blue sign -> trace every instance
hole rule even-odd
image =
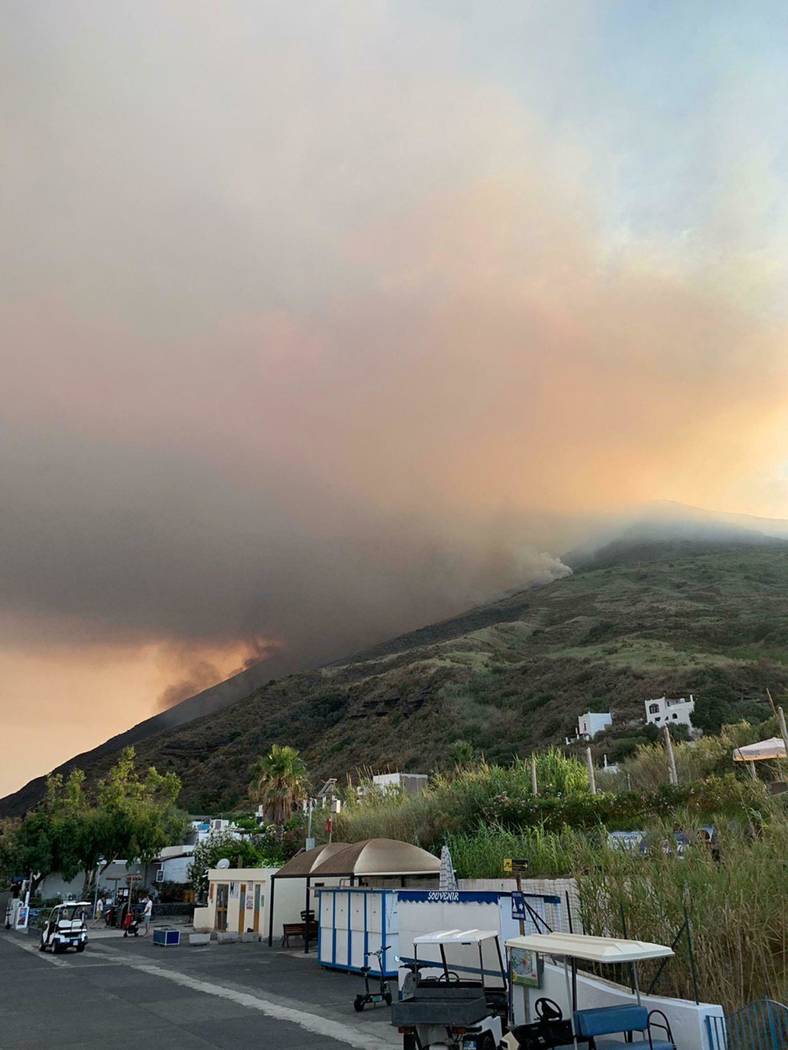
[[[522,892],[513,891],[511,895],[511,913],[512,919],[525,921],[528,916],[526,908],[525,897]]]
[[[508,891],[504,892],[494,891],[444,891],[436,890],[432,891],[418,890],[398,890],[397,894],[399,901],[427,903],[497,903],[500,898],[508,895]]]

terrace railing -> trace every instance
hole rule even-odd
[[[708,1050],[784,1050],[788,1045],[788,1007],[773,1000],[763,999],[749,1004],[723,1017],[706,1017]]]

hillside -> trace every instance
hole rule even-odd
[[[788,542],[759,541],[620,543],[574,564],[574,574],[548,585],[515,593],[442,623],[425,627],[343,661],[263,685],[247,698],[187,724],[162,731],[137,745],[140,761],[178,772],[184,782],[183,800],[194,812],[229,807],[243,796],[252,760],[276,741],[301,748],[315,778],[341,776],[360,767],[427,770],[443,762],[450,743],[463,738],[499,761],[549,742],[561,742],[584,709],[613,710],[615,727],[603,746],[613,756],[643,739],[643,700],[655,695],[696,693],[698,721],[710,728],[739,716],[765,717],[764,688],[781,697],[788,691]],[[91,765],[94,776],[110,763],[110,752]]]

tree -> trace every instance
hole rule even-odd
[[[291,746],[274,744],[267,756],[259,758],[252,769],[252,778],[249,788],[250,798],[263,806],[265,814],[276,824],[284,824],[291,814],[294,805],[303,800],[307,790],[307,771],[298,751]]]
[[[88,798],[85,788],[85,776],[82,770],[74,769],[65,780],[60,773],[48,777],[46,796],[41,806],[27,814],[21,823],[3,835],[4,866],[12,863],[18,874],[34,873],[33,891],[43,876],[58,871],[68,880],[85,871],[83,895],[88,896],[99,864],[107,865],[117,858],[147,862],[165,845],[182,837],[185,830],[185,817],[175,808],[181,781],[173,774],[161,775],[152,767],[143,776],[136,771],[134,749],[124,749],[118,762],[98,785],[95,799]]]

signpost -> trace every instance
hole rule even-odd
[[[514,875],[516,881],[517,893],[512,895],[512,917],[518,919],[520,936],[525,933],[526,905],[522,890],[522,876],[526,872],[528,864],[526,858],[506,858],[503,862],[503,869],[505,873]],[[532,976],[531,966],[532,960],[523,958],[515,959],[510,958],[511,978],[513,983],[520,984],[522,988],[523,1004],[526,1021],[530,1020],[528,995],[526,990],[530,983]]]

